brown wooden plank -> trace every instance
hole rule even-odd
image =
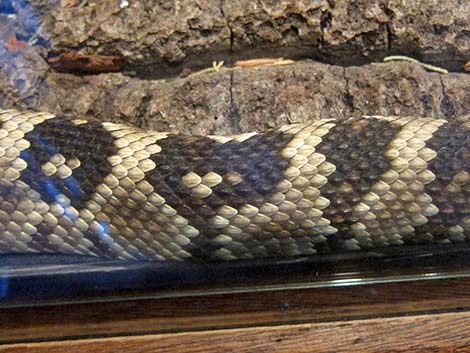
[[[428,315],[333,322],[260,327],[166,334],[121,337],[36,343],[28,343],[0,346],[0,353],[14,353],[25,352],[32,353],[117,352],[137,353],[166,352],[241,352],[349,352],[353,351],[368,352],[436,352],[470,352],[470,336],[468,332],[470,325],[470,312]]]
[[[239,327],[250,325],[266,325],[360,318],[382,315],[392,315],[417,312],[454,310],[458,308],[470,308],[470,279],[450,279],[401,283],[377,284],[373,285],[278,291],[224,295],[218,295],[165,299],[132,300],[120,302],[98,303],[18,308],[0,309],[0,342],[9,343],[39,340],[136,334]]]

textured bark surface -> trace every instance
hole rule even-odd
[[[452,119],[469,111],[470,80],[461,66],[470,55],[470,8],[462,1],[410,1],[386,0],[364,1],[341,0],[327,1],[227,1],[221,0],[179,1],[122,1],[108,0],[83,2],[81,6],[61,7],[59,1],[31,0],[0,1],[0,107],[41,109],[68,116],[91,116],[99,119],[119,121],[160,130],[219,134],[264,129],[288,123],[328,117],[342,118],[367,114],[424,115]],[[73,53],[123,56],[125,66],[124,72],[88,76],[54,72],[47,63],[46,58],[63,53]],[[234,60],[267,56],[291,58],[298,61],[289,66],[229,69]],[[403,54],[449,69],[452,73],[445,75],[426,71],[415,63],[381,63],[383,56]],[[224,59],[226,68],[218,72],[181,77],[219,61]],[[13,37],[29,43],[26,48],[13,49],[6,44]]]
[[[129,1],[129,6],[121,8],[122,1],[107,0],[96,2],[96,6],[61,8],[54,2],[30,0],[31,6],[44,15],[40,35],[51,42],[51,49],[58,51],[81,48],[90,53],[120,54],[127,58],[129,66],[144,66],[145,70],[165,76],[169,74],[169,67],[180,64],[205,66],[214,59],[231,59],[235,56],[252,56],[267,55],[297,57],[320,58],[331,63],[348,65],[373,61],[391,51],[411,53],[426,61],[440,64],[457,71],[470,52],[470,41],[468,37],[470,9],[465,1],[453,0],[448,1],[364,0],[317,0],[261,1],[243,0],[157,1],[153,0]]]

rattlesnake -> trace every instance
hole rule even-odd
[[[470,239],[470,119],[466,117],[450,122],[439,119],[416,117],[365,117],[342,120],[324,119],[305,124],[295,124],[262,133],[251,133],[228,137],[214,136],[190,136],[150,131],[118,124],[57,117],[49,113],[0,111],[0,253],[27,253],[31,252],[70,253],[125,259],[210,261],[292,256],[366,249],[385,246],[434,242],[447,243],[462,242]]]

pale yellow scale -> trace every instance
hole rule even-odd
[[[391,169],[383,173],[380,180],[372,186],[372,191],[362,196],[361,201],[353,208],[353,216],[356,221],[351,229],[359,246],[374,246],[397,245],[403,244],[403,237],[411,237],[415,231],[415,227],[427,223],[427,217],[437,214],[438,210],[432,203],[431,197],[424,192],[424,186],[432,182],[435,178],[434,174],[427,169],[427,162],[435,157],[435,152],[425,147],[425,143],[432,135],[445,121],[440,119],[405,117],[377,117],[399,125],[401,129],[385,151],[385,155],[390,159]]]
[[[270,248],[279,248],[288,255],[292,256],[316,252],[315,244],[326,240],[325,235],[336,233],[336,229],[330,226],[330,222],[322,217],[322,209],[328,207],[329,201],[320,195],[320,189],[327,183],[327,177],[335,171],[334,166],[326,161],[326,157],[315,151],[315,146],[322,142],[321,138],[335,125],[330,120],[322,120],[306,125],[291,125],[280,129],[296,136],[281,151],[281,156],[289,161],[289,165],[283,173],[284,178],[274,187],[275,191],[263,205],[257,207],[248,203],[237,209],[227,206],[222,206],[210,221],[211,226],[220,229],[220,234],[210,241],[221,248],[214,252],[214,256],[219,259],[228,260],[236,258],[232,250],[242,253],[244,258],[253,258],[268,255]],[[222,181],[221,176],[201,176],[190,173],[183,178],[184,185],[192,189],[196,196],[203,197],[210,193],[211,188]],[[233,173],[224,177],[231,186],[235,186],[242,181],[242,176]],[[225,143],[233,139],[240,142],[254,135],[252,133],[228,138],[217,138],[218,142]],[[303,236],[291,236],[296,229],[301,229]]]
[[[104,126],[116,139],[114,143],[118,150],[117,154],[107,158],[112,167],[112,174],[106,177],[97,187],[86,207],[93,210],[94,217],[90,214],[91,225],[96,228],[101,224],[108,225],[107,236],[102,239],[108,242],[110,247],[118,258],[152,258],[158,260],[180,260],[190,256],[182,247],[190,242],[189,238],[198,235],[198,231],[194,228],[170,206],[166,204],[165,199],[155,192],[153,187],[145,178],[145,173],[156,168],[151,156],[162,151],[158,144],[158,140],[166,138],[166,133],[147,132],[117,124],[105,123]]]
[[[90,249],[94,245],[84,237],[82,232],[86,227],[78,216],[77,210],[70,206],[70,201],[64,195],[59,195],[56,200],[50,204],[41,199],[41,195],[19,179],[21,173],[27,166],[27,162],[20,158],[21,153],[30,147],[30,142],[23,137],[33,130],[34,126],[56,116],[47,113],[4,111],[0,115],[0,119],[3,123],[0,132],[0,180],[1,184],[0,201],[2,205],[0,213],[2,217],[0,225],[0,231],[2,235],[0,242],[0,251],[16,251],[21,252],[30,251],[50,251],[68,253],[95,254]],[[61,154],[56,154],[46,163],[40,167],[46,175],[57,175],[61,178],[65,178],[71,175],[78,162],[72,160],[66,163],[65,159]],[[39,242],[36,238],[37,228],[41,223],[53,230],[47,237],[49,245],[44,247],[44,241]]]

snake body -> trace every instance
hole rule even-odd
[[[8,110],[0,112],[0,253],[70,253],[123,259],[211,261],[306,255],[339,251],[351,251],[385,246],[424,243],[456,243],[470,240],[470,120],[466,117],[450,122],[439,119],[416,117],[373,117],[352,118],[341,121],[326,119],[304,124],[295,124],[262,133],[252,133],[229,137],[213,136],[190,136],[150,131],[118,124],[57,117],[48,113]]]

